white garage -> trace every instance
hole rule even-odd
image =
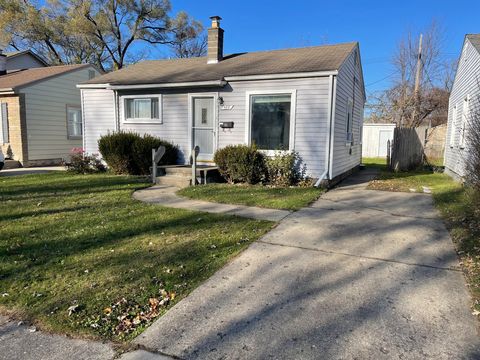
[[[394,131],[396,124],[383,123],[383,124],[372,123],[363,125],[362,146],[362,157],[387,157],[387,144],[389,140],[393,141]]]

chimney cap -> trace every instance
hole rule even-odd
[[[220,20],[222,20],[223,19],[219,16],[218,16],[214,15],[216,16],[211,16],[210,18],[212,21],[212,28],[219,28],[220,26]]]

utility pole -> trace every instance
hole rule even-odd
[[[419,112],[419,108],[420,96],[419,96],[421,76],[422,72],[422,64],[423,66],[422,57],[422,46],[423,34],[420,34],[419,42],[419,46],[417,58],[416,73],[414,91],[414,105],[415,105],[412,117],[412,125],[416,125],[416,117]]]

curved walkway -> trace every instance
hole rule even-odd
[[[214,213],[218,213],[232,215],[260,220],[265,220],[277,222],[283,219],[292,213],[287,210],[270,209],[257,207],[253,207],[241,205],[223,204],[185,198],[175,194],[179,189],[172,186],[156,185],[151,187],[134,192],[133,197],[138,200],[149,203],[159,204],[170,207]]]

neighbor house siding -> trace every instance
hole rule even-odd
[[[364,99],[364,86],[362,82],[361,67],[359,58],[355,62],[355,52],[352,52],[347,58],[339,70],[337,78],[334,120],[334,138],[333,151],[332,172],[330,175],[330,180],[346,172],[359,165],[361,161],[361,129],[363,125]],[[346,132],[347,118],[347,110],[349,97],[353,100],[353,125],[352,129],[353,135],[353,144],[347,144]],[[357,81],[354,90],[354,77]]]
[[[38,164],[45,163],[56,163],[63,159],[68,157],[72,148],[82,146],[82,139],[69,139],[67,136],[67,105],[76,106],[80,108],[81,104],[80,90],[76,88],[76,84],[83,82],[89,79],[89,71],[94,67],[87,67],[51,78],[31,85],[21,89],[21,93],[25,95],[25,106],[29,162]]]
[[[83,141],[84,150],[89,153],[98,153],[98,141],[101,136],[106,134],[110,131],[114,131],[116,127],[115,112],[115,106],[114,93],[112,90],[100,89],[90,89],[86,90],[82,90],[82,110],[84,130],[84,143]]]
[[[468,94],[471,100],[471,104],[470,108],[472,108],[473,99],[480,94],[479,81],[480,83],[480,54],[466,38],[463,52],[460,58],[456,75],[449,102],[448,124],[445,148],[445,164],[446,172],[456,177],[463,177],[465,174],[465,164],[468,153],[468,144],[463,150],[460,146],[460,132],[462,120],[463,106],[463,101]],[[453,112],[455,105],[457,110],[456,123],[453,146],[451,144],[452,128]],[[467,41],[469,45],[465,48]],[[466,131],[469,131],[467,126]]]
[[[25,69],[36,68],[41,67],[45,67],[45,64],[44,64],[30,54],[23,54],[17,56],[11,57],[7,57],[7,71]]]

